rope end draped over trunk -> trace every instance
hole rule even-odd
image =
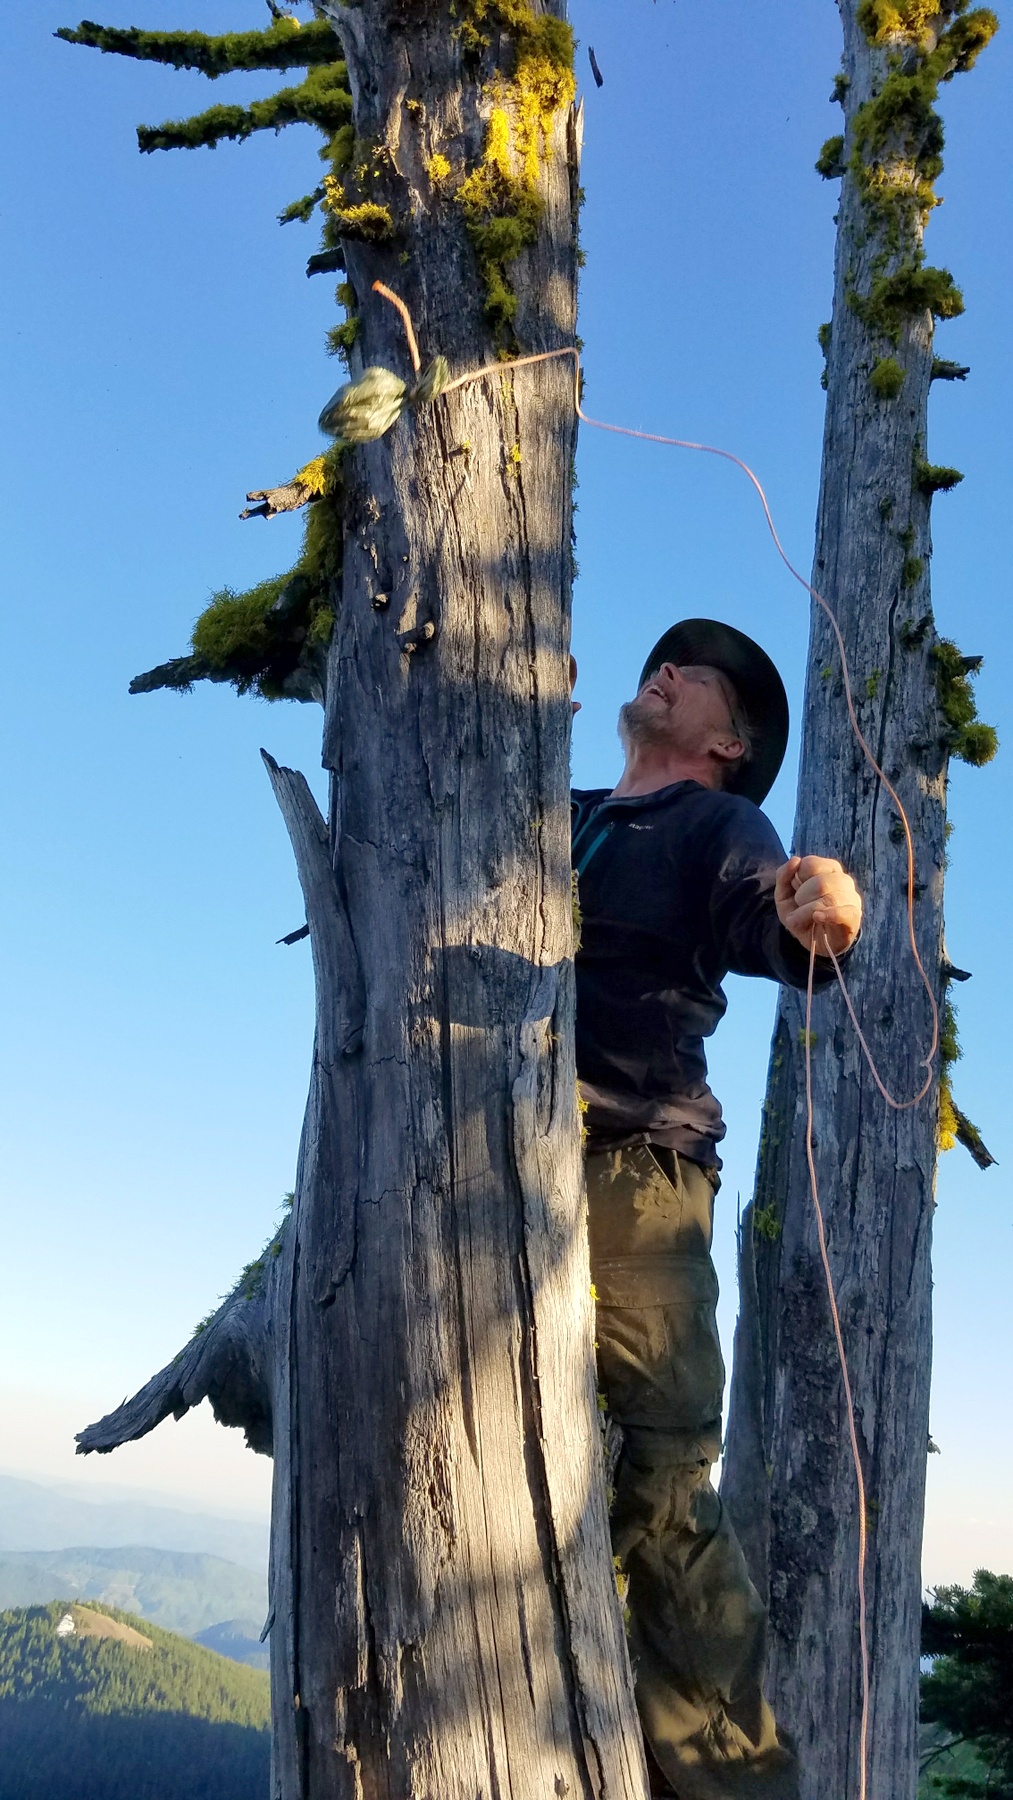
[[[284,1246],[284,1224],[262,1257],[248,1269],[218,1310],[198,1327],[188,1344],[133,1397],[77,1435],[77,1454],[107,1454],[123,1444],[145,1436],[170,1415],[178,1420],[207,1397],[218,1423],[243,1429],[249,1447],[260,1454],[272,1455],[272,1375],[270,1360],[273,1272]]]

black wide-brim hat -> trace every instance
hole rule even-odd
[[[789,730],[789,707],[783,683],[773,662],[753,640],[733,627],[711,619],[688,619],[675,624],[662,636],[648,657],[640,677],[639,688],[667,662],[677,666],[708,665],[722,671],[734,685],[752,737],[752,752],[726,784],[726,791],[738,792],[759,806],[774,784],[785,754]]]

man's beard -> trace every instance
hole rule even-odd
[[[672,726],[668,713],[661,711],[649,703],[645,704],[639,696],[621,706],[618,722],[618,733],[624,747],[646,748],[670,745],[672,738]]]

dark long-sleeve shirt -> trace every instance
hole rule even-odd
[[[776,870],[787,858],[774,828],[756,805],[740,796],[682,781],[647,795],[611,799],[608,790],[574,791],[572,839],[581,913],[581,943],[576,959],[577,1007],[576,1056],[590,1150],[646,1141],[665,1146],[706,1166],[720,1166],[715,1147],[725,1133],[720,1106],[708,1086],[704,1044],[727,1009],[721,983],[727,973],[759,975],[802,989],[807,983],[809,955],[779,923],[773,897]],[[818,959],[815,973],[817,986],[832,978],[832,967]]]

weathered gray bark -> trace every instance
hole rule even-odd
[[[857,1575],[858,1509],[843,1393],[817,1245],[805,1155],[804,995],[782,992],[775,1028],[754,1201],[744,1220],[741,1248],[742,1301],[723,1487],[757,1581],[770,1603],[770,1687],[780,1720],[800,1740],[806,1800],[857,1795],[860,1700]],[[836,987],[813,1004],[816,1159],[853,1390],[868,1499],[868,1586],[872,1676],[869,1800],[913,1800],[917,1784],[916,1740],[921,1548],[931,1354],[930,1245],[937,1142],[937,1088],[914,1110],[890,1111],[875,1089]],[[926,305],[899,318],[896,345],[862,320],[848,296],[867,296],[876,277],[913,262],[923,220],[889,238],[866,208],[854,171],[844,177],[839,217],[825,435],[813,583],[833,605],[845,638],[862,728],[908,811],[917,852],[917,940],[941,1008],[944,995],[942,948],[946,749],[937,696],[929,589],[929,498],[915,477],[924,452],[934,321]],[[847,721],[838,656],[823,614],[812,610],[795,848],[839,857],[854,874],[866,899],[864,935],[847,974],[857,1011],[887,1086],[899,1098],[918,1090],[931,1034],[930,1008],[906,939],[904,848],[898,815],[858,750]],[[843,24],[847,160],[858,108],[883,86],[891,55],[920,60],[909,44],[872,47],[859,23],[857,0],[838,0]],[[899,397],[879,397],[869,385],[870,368],[889,354],[905,372]],[[886,159],[901,174],[912,153],[901,132]],[[753,1228],[759,1209],[773,1209],[775,1239]]]
[[[647,1786],[623,1627],[613,1580],[597,1419],[574,1061],[567,748],[571,474],[575,430],[571,364],[560,361],[475,384],[403,418],[390,436],[347,459],[344,578],[328,669],[324,760],[332,775],[331,819],[324,823],[301,776],[267,765],[293,842],[307,907],[317,986],[316,1045],[293,1212],[270,1270],[263,1316],[275,1463],[271,1578],[276,1800],[465,1800],[566,1795],[641,1800]],[[425,171],[434,151],[449,158],[457,178],[480,161],[493,98],[510,112],[511,50],[495,5],[485,15],[492,42],[475,67],[464,60],[449,10],[408,0],[361,0],[353,9],[327,3],[347,53],[359,142],[376,171],[370,198],[391,208],[397,235],[389,244],[345,244],[362,323],[357,357],[408,374],[401,322],[370,288],[380,278],[408,300],[425,357],[442,352],[457,375],[495,354],[462,210]],[[568,107],[556,112],[538,161],[544,214],[536,243],[512,262],[518,342],[530,352],[572,343],[575,320],[576,125]],[[148,1427],[206,1385],[197,1344],[184,1353],[190,1387],[171,1368],[81,1445],[97,1449]],[[563,0],[535,0],[530,11],[563,16]]]

